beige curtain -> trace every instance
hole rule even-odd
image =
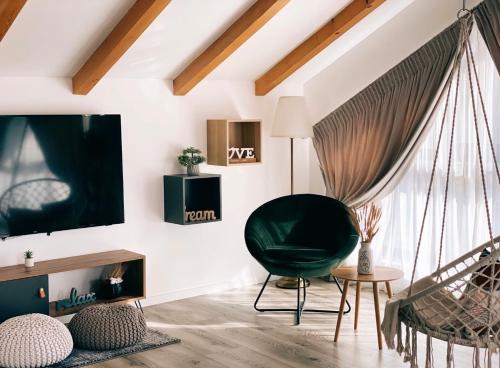
[[[455,23],[336,110],[331,113],[314,126],[314,143],[326,187],[327,195],[338,199],[351,206],[358,206],[380,198],[394,187],[401,178],[430,125],[429,121],[450,74],[451,65],[456,53],[459,35],[459,26]]]
[[[486,0],[479,5],[473,11],[476,22],[495,64],[498,72],[500,73],[500,0]]]

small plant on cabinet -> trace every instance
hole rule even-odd
[[[33,251],[29,250],[28,250],[24,252],[25,263],[25,267],[27,268],[31,268],[34,267],[34,255]]]
[[[182,151],[182,154],[178,156],[178,161],[180,165],[187,167],[187,174],[191,176],[195,176],[199,174],[199,167],[198,165],[206,161],[206,158],[202,154],[201,150],[191,146]]]

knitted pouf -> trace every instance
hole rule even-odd
[[[101,304],[87,307],[73,317],[68,326],[77,347],[90,350],[112,350],[134,345],[143,340],[146,334],[146,322],[142,313],[138,310],[128,305],[112,305]]]
[[[45,367],[54,364],[63,360],[71,354],[73,347],[73,341],[70,333],[64,324],[55,319],[45,315],[39,314],[30,314],[12,318],[0,324],[0,366],[8,368],[28,368]]]

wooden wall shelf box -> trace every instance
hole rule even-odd
[[[262,161],[261,143],[261,120],[228,120],[221,119],[217,120],[207,120],[207,163],[210,165],[216,165],[223,166],[244,164],[259,163]],[[254,148],[254,158],[229,158],[229,148]]]
[[[164,221],[181,225],[188,225],[211,222],[221,221],[222,217],[221,198],[221,176],[214,174],[202,174],[195,176],[190,176],[183,174],[177,175],[164,175]],[[203,219],[192,219],[196,216],[205,218]]]
[[[27,270],[24,265],[9,266],[0,268],[0,323],[9,318],[19,315],[31,313],[40,313],[49,315],[54,317],[76,313],[87,306],[102,303],[124,303],[144,299],[146,290],[145,277],[145,256],[140,254],[125,250],[111,251],[37,262],[34,268]],[[88,269],[105,266],[109,266],[126,262],[128,266],[124,279],[124,295],[114,299],[103,299],[99,297],[95,303],[69,309],[57,311],[55,301],[49,303],[50,288],[49,275],[83,269]],[[45,292],[45,298],[41,297],[39,291],[42,287]]]

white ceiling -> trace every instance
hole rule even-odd
[[[186,64],[200,53],[212,42],[254,2],[253,0],[213,0],[209,1],[191,0],[174,0],[153,25],[130,50],[109,74],[117,76],[144,76],[143,68],[133,68],[134,63],[143,58],[145,54],[152,58],[156,55],[161,61],[147,73],[155,77],[174,79]],[[292,0],[213,72],[208,79],[256,79],[307,37],[341,10],[350,0]],[[157,30],[161,25],[165,32],[161,33]]]
[[[71,76],[106,36],[126,12],[134,1],[130,0],[29,0],[23,8],[3,40],[0,44],[0,76],[11,76],[22,77],[27,76],[64,77]]]
[[[135,0],[29,0],[4,39],[0,44],[0,76],[31,77],[71,77],[132,5]],[[173,0],[170,4],[110,71],[105,77],[118,78],[150,78],[173,79],[185,66],[214,40],[252,4],[255,0]],[[291,0],[282,10],[215,70],[209,75],[209,79],[224,79],[255,80],[290,51],[347,5],[351,0]],[[385,3],[300,70],[293,78],[297,81],[304,83],[329,65],[343,53],[347,51],[415,0],[387,0]]]

